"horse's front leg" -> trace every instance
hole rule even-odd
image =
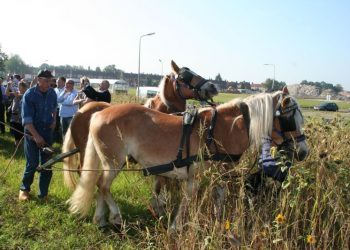
[[[219,184],[218,184],[214,186],[212,191],[213,195],[214,203],[214,208],[215,218],[219,219],[220,221],[222,218],[223,212],[224,202],[226,195],[227,189],[226,187]]]
[[[167,181],[169,181],[166,177],[160,176],[156,176],[155,179],[154,190],[153,197],[151,201],[151,204],[154,211],[157,215],[158,216],[160,216],[165,215],[166,211],[165,212],[166,201],[165,192],[163,187],[166,185]],[[162,191],[163,189],[163,193]]]
[[[195,180],[193,167],[192,166],[189,170],[187,181],[185,182],[186,186],[177,212],[172,223],[171,228],[172,230],[176,231],[177,229],[181,229],[182,226],[184,213],[186,212],[190,202],[192,199],[193,195],[197,194],[198,190],[198,182]]]

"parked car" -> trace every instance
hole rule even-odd
[[[327,111],[338,111],[339,109],[337,104],[333,102],[324,102],[317,106],[314,106],[314,110]]]

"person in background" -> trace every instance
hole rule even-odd
[[[54,89],[57,87],[56,80],[57,79],[53,78],[52,77],[50,87]]]
[[[68,80],[65,85],[64,91],[61,92],[57,99],[57,101],[60,106],[59,115],[62,129],[63,138],[66,132],[73,117],[78,110],[78,105],[73,103],[74,100],[77,95],[78,91],[74,89],[74,81],[72,80]]]
[[[110,85],[108,80],[103,80],[99,86],[99,91],[97,91],[93,88],[91,86],[87,86],[83,92],[84,92],[89,99],[85,102],[94,101],[101,101],[109,103],[111,103],[111,95],[109,91],[109,85]]]
[[[24,150],[26,161],[25,168],[20,188],[18,199],[21,201],[26,201],[30,198],[29,194],[36,170],[39,165],[39,159],[41,164],[44,164],[50,157],[43,148],[52,145],[52,131],[55,127],[56,121],[57,99],[56,93],[50,86],[51,78],[54,78],[49,70],[42,70],[37,74],[38,82],[34,87],[27,90],[23,96],[22,101],[22,111],[21,113],[22,123],[25,129]],[[38,198],[46,200],[48,193],[49,186],[52,176],[52,171],[41,171],[39,178],[39,193]]]
[[[11,111],[11,118],[10,123],[11,127],[10,132],[14,135],[16,148],[19,144],[23,136],[24,129],[22,125],[21,114],[21,112],[22,98],[25,92],[28,88],[28,85],[26,81],[22,80],[18,85],[19,91],[9,95],[13,95],[13,100],[11,106],[10,105]],[[5,90],[7,91],[10,89],[8,88]]]
[[[8,80],[7,87],[9,90],[7,91],[6,89],[6,94],[8,98],[6,104],[6,119],[7,123],[10,123],[11,117],[11,110],[10,106],[12,103],[14,97],[14,93],[18,92],[18,85],[21,80],[21,76],[18,74],[16,74],[9,78],[13,80]]]
[[[87,104],[88,100],[84,92],[83,92],[86,87],[90,85],[90,83],[89,79],[85,76],[80,79],[80,88],[75,99],[74,98],[73,104],[78,104],[80,109],[86,102]]]
[[[7,98],[5,91],[6,92],[5,86],[4,88],[3,83],[4,78],[2,77],[0,77],[0,133],[5,133],[5,110]]]
[[[62,104],[58,104],[58,106],[56,114],[56,126],[53,133],[53,141],[59,143],[61,143],[63,138],[61,126],[59,112],[61,105]],[[58,98],[61,92],[63,92],[65,88],[66,78],[63,76],[62,76],[58,78],[56,86],[54,89]]]

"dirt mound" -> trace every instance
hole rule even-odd
[[[298,97],[316,97],[320,95],[321,93],[321,91],[317,88],[315,86],[305,85],[296,84],[292,85],[288,85],[288,89],[291,95]]]

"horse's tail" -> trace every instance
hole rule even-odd
[[[92,169],[97,169],[99,161],[99,157],[96,151],[94,143],[93,137],[90,133],[88,140],[85,153],[84,162],[80,179],[76,189],[69,200],[67,201],[70,205],[69,210],[73,213],[79,213],[86,216],[89,211],[94,195],[94,189],[99,175],[99,171]]]
[[[74,190],[76,186],[77,182],[73,170],[77,170],[80,164],[79,159],[80,153],[76,153],[68,157],[63,160],[63,169],[65,170],[63,176],[64,174],[64,182],[67,187],[71,190]],[[70,126],[67,131],[64,137],[64,140],[62,149],[62,153],[65,153],[75,149],[76,146],[73,139],[71,131],[71,126]]]

